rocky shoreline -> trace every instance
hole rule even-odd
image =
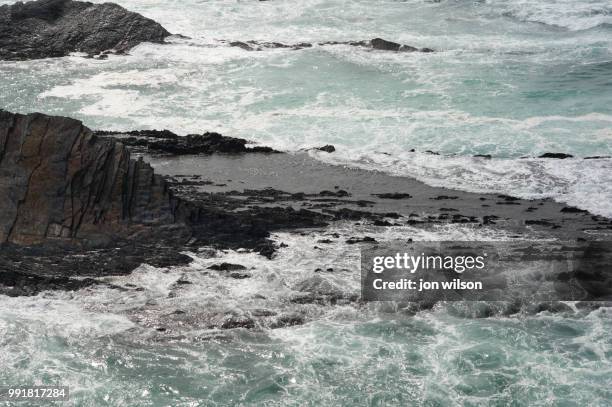
[[[66,56],[75,52],[84,53],[91,57],[104,58],[110,53],[121,54],[127,53],[130,49],[143,42],[164,43],[172,34],[158,23],[113,3],[96,4],[88,2],[68,0],[36,0],[0,6],[0,60],[25,60]],[[289,44],[273,41],[233,41],[221,40],[222,43],[249,51],[279,48],[294,50],[329,45],[346,45],[375,50],[395,52],[435,52],[430,47],[419,48],[379,38],[369,40],[351,41],[326,41],[314,43],[308,42]],[[176,33],[178,37],[186,37]]]
[[[128,273],[143,263],[159,266],[186,264],[192,260],[181,252],[207,247],[253,250],[271,259],[277,249],[268,236],[275,231],[320,229],[339,220],[385,227],[411,225],[425,228],[442,224],[463,224],[475,227],[498,227],[518,234],[529,230],[554,239],[589,240],[589,232],[612,230],[612,223],[609,219],[547,200],[528,201],[504,195],[476,194],[431,187],[410,178],[395,177],[376,172],[326,165],[305,154],[285,154],[260,146],[251,147],[247,141],[211,133],[181,137],[168,131],[92,132],[76,120],[39,114],[21,115],[0,111],[0,224],[2,292],[12,295],[32,295],[44,289],[72,289],[97,282],[89,277]],[[376,245],[376,240],[363,236],[351,236],[346,242]]]
[[[108,52],[123,53],[143,42],[163,43],[165,38],[171,35],[166,29],[156,22],[137,13],[131,12],[114,3],[97,4],[70,0],[37,0],[24,3],[20,2],[10,5],[0,6],[0,60],[23,60],[66,56],[74,52],[82,52],[92,56]]]
[[[297,50],[308,48],[315,46],[338,45],[346,45],[376,50],[398,52],[421,52],[425,53],[434,52],[432,48],[417,48],[409,45],[401,44],[380,38],[375,38],[370,40],[352,41],[326,41],[314,43],[306,42],[302,42],[293,44],[289,44],[278,42],[265,42],[252,40],[246,41],[224,41],[231,46],[241,48],[247,51],[261,51],[264,49],[275,49],[280,48],[284,49]]]

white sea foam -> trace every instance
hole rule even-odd
[[[551,198],[604,216],[612,217],[612,206],[609,201],[612,196],[612,159],[586,160],[579,158],[561,160],[528,158],[524,159],[490,159],[459,156],[438,156],[425,153],[407,153],[395,157],[384,154],[354,154],[347,160],[339,154],[334,156],[313,152],[318,158],[334,164],[344,164],[348,162],[370,170],[381,170],[395,175],[412,176],[431,185],[483,193],[491,192],[509,194],[527,199]]]
[[[508,193],[530,198],[549,197],[605,215],[612,215],[607,161],[543,161],[518,159],[547,152],[563,152],[581,156],[612,155],[611,113],[605,92],[610,40],[604,32],[580,31],[605,22],[610,16],[605,2],[544,1],[430,2],[415,1],[386,3],[384,7],[372,7],[369,1],[337,1],[307,0],[297,7],[290,2],[163,2],[144,0],[126,0],[119,3],[163,23],[170,31],[190,35],[192,39],[170,38],[170,45],[142,44],[125,56],[110,56],[107,61],[75,57],[20,63],[0,63],[0,79],[17,98],[0,95],[3,107],[20,111],[47,111],[81,118],[91,127],[107,129],[166,128],[181,134],[215,131],[292,151],[330,143],[338,148],[334,155],[316,154],[318,159],[417,177],[427,183],[472,191]],[[434,47],[438,52],[425,54],[376,52],[345,45],[315,47],[299,51],[280,49],[252,52],[229,46],[220,40],[304,41],[359,40],[379,36],[411,45]],[[566,28],[571,32],[562,35],[548,26],[525,23],[533,20]],[[411,149],[439,151],[442,157],[408,153]],[[490,154],[499,159],[484,160],[468,157],[475,154]]]
[[[225,0],[117,0],[122,5],[160,22],[172,32],[187,35],[192,39],[170,38],[170,45],[141,44],[128,55],[99,60],[76,57],[20,62],[0,62],[0,107],[20,112],[39,111],[81,118],[89,127],[107,129],[166,128],[182,134],[215,130],[292,151],[329,143],[337,145],[336,154],[313,153],[318,159],[416,177],[427,183],[473,191],[500,192],[527,197],[549,197],[605,215],[612,215],[611,160],[547,160],[518,158],[553,151],[583,156],[612,154],[609,90],[610,9],[607,1],[397,1],[375,4],[370,0],[241,1]],[[210,404],[281,405],[429,404],[433,405],[480,404],[493,398],[499,404],[541,405],[556,401],[570,405],[605,405],[610,399],[610,309],[600,309],[583,317],[543,314],[536,317],[465,319],[442,307],[407,318],[395,305],[327,305],[291,303],[298,284],[316,275],[346,293],[359,292],[359,249],[345,242],[348,237],[366,234],[380,240],[506,240],[510,235],[493,229],[448,225],[428,229],[338,224],[329,229],[301,234],[278,233],[273,238],[288,245],[272,260],[244,251],[197,252],[191,266],[160,268],[143,265],[130,275],[103,278],[125,290],[100,285],[70,293],[43,293],[33,298],[0,298],[0,381],[7,383],[60,383],[70,385],[74,405],[199,405],[204,398]],[[303,41],[360,40],[377,37],[438,50],[431,54],[394,54],[338,45],[296,51],[280,50],[249,52],[228,46],[219,40]],[[303,315],[305,324],[292,328],[221,331],[215,328],[223,316],[250,313],[254,308]],[[207,268],[222,261],[246,265],[250,278],[237,280]],[[174,311],[187,311],[190,319],[171,319]],[[477,153],[497,156],[490,160],[470,157]],[[334,238],[331,244],[317,244],[321,238]],[[427,149],[444,153],[440,156],[422,153]],[[334,272],[313,273],[333,266]],[[192,284],[176,284],[180,278]]]
[[[498,0],[488,0],[487,4],[500,9],[504,10],[503,13],[518,19],[522,21],[540,23],[565,28],[574,31],[585,30],[599,26],[603,24],[612,24],[612,7],[608,1],[602,0],[592,0],[580,2],[569,0],[541,1],[535,0],[522,0],[518,1]]]

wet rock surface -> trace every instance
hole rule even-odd
[[[547,152],[539,156],[538,158],[545,158],[560,159],[573,158],[573,155],[568,154],[564,153],[551,153]]]
[[[0,254],[0,271],[42,274],[50,278],[78,275],[89,269],[94,276],[126,273],[143,263],[164,265],[185,263],[187,256],[180,254],[180,249],[197,243],[236,248],[248,247],[270,257],[275,249],[268,238],[271,228],[311,227],[324,224],[320,214],[286,208],[261,207],[235,213],[237,205],[230,199],[188,200],[190,194],[174,194],[172,184],[154,172],[151,166],[140,159],[134,160],[125,146],[113,139],[98,137],[76,120],[39,114],[22,115],[0,112]],[[41,287],[47,282],[55,288],[56,281],[42,280],[35,285]],[[75,288],[65,280],[67,289]],[[220,149],[226,148],[221,139]]]
[[[82,245],[101,246],[110,242],[114,236],[127,235],[148,230],[157,230],[154,226],[175,223],[180,211],[179,205],[161,176],[155,174],[151,166],[142,160],[133,160],[125,146],[112,140],[104,140],[97,137],[79,121],[61,117],[52,117],[39,114],[21,115],[0,111],[0,243],[30,245],[52,240],[77,240]]]
[[[278,247],[269,238],[271,232],[323,228],[334,222],[351,222],[381,228],[397,226],[429,227],[457,223],[477,227],[497,227],[519,234],[528,230],[541,236],[565,239],[589,239],[592,232],[609,233],[612,229],[611,220],[546,200],[528,201],[503,195],[466,193],[428,186],[413,179],[324,164],[304,154],[272,154],[250,150],[246,141],[217,135],[200,138],[198,150],[183,154],[186,139],[168,131],[144,131],[125,133],[91,132],[76,120],[34,114],[26,116],[0,112],[0,235],[3,245],[0,249],[0,284],[9,287],[14,276],[1,281],[4,271],[42,277],[25,289],[27,278],[14,293],[33,294],[47,287],[74,290],[80,286],[70,279],[129,273],[143,263],[164,267],[189,263],[192,259],[181,252],[207,247],[252,250],[268,258],[273,257]],[[219,263],[218,271],[227,277],[238,280],[250,277],[253,273]],[[347,298],[325,298],[313,293],[296,296],[295,300],[304,304],[343,300]],[[345,244],[375,245],[380,243],[366,234],[343,237]],[[149,147],[157,141],[176,142],[174,149]],[[332,239],[320,239],[324,246]]]
[[[244,139],[222,136],[221,134],[208,132],[203,134],[190,134],[182,137],[167,130],[158,131],[156,130],[147,130],[143,131],[135,131],[124,133],[120,133],[109,131],[96,131],[95,134],[101,137],[113,139],[120,142],[125,145],[131,147],[133,151],[175,155],[211,154],[215,153],[238,154],[250,152],[269,153],[279,153],[277,151],[265,146],[247,146],[248,141]]]
[[[123,53],[143,42],[161,43],[171,34],[159,24],[137,13],[131,12],[116,4],[110,3],[97,4],[70,0],[37,0],[0,6],[0,60],[22,60],[65,56],[73,52],[82,52],[93,55],[108,51]]]
[[[429,48],[418,48],[411,46],[397,43],[380,38],[375,38],[370,40],[352,41],[329,41],[314,43],[303,42],[291,44],[276,42],[267,42],[251,40],[247,41],[232,41],[228,42],[228,46],[237,47],[249,51],[261,51],[265,49],[282,49],[299,50],[307,48],[311,48],[316,45],[318,46],[337,45],[346,45],[384,51],[399,52],[434,52],[434,50]]]

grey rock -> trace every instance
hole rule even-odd
[[[68,0],[37,0],[24,3],[20,2],[10,5],[0,6],[0,60],[19,60],[66,56],[72,52],[83,52],[94,55],[109,51],[123,53],[143,42],[161,43],[171,34],[158,23],[137,13],[131,12],[116,4],[110,3],[97,4]]]
[[[37,114],[23,115],[0,111],[0,243],[14,243],[24,245],[36,244],[48,240],[82,240],[94,246],[112,240],[112,235],[125,235],[144,232],[154,226],[175,223],[178,215],[178,202],[172,195],[162,177],[153,173],[152,167],[143,161],[131,159],[126,147],[116,141],[97,138],[79,121],[62,117],[53,117]]]

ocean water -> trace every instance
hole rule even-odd
[[[172,39],[169,46],[143,44],[132,51],[130,56],[112,56],[105,62],[77,57],[16,63],[0,62],[0,106],[17,112],[40,111],[77,117],[93,128],[113,129],[166,128],[179,133],[217,131],[291,151],[331,143],[339,150],[333,155],[320,154],[320,159],[416,177],[428,183],[475,191],[505,192],[529,198],[549,197],[604,215],[612,216],[612,160],[581,160],[582,156],[612,156],[612,7],[607,0],[439,1],[414,0],[406,1],[326,0],[284,1],[194,1],[117,0],[119,4],[161,22],[171,32],[186,35],[191,39]],[[298,51],[278,50],[251,52],[229,47],[221,41],[252,40],[285,42],[361,40],[378,37],[438,51],[432,54],[375,52],[350,46],[322,46]],[[581,158],[560,161],[533,159],[544,152],[564,152]],[[442,158],[423,154],[427,149],[442,153]],[[471,157],[476,154],[491,154],[491,161]]]
[[[106,60],[87,59],[80,56],[23,62],[0,62],[0,108],[20,112],[38,111],[80,118],[91,128],[122,130],[164,128],[180,133],[212,131],[244,138],[290,152],[331,143],[338,149],[335,154],[311,153],[319,160],[415,177],[430,184],[472,191],[492,191],[534,198],[548,197],[612,217],[612,160],[582,157],[612,155],[612,5],[606,0],[373,1],[357,0],[250,1],[222,0],[116,0],[121,5],[155,19],[171,31],[191,38],[171,38],[168,45],[141,44],[127,56],[111,56]],[[411,238],[429,240],[498,240],[510,238],[499,231],[458,226],[425,230],[404,227],[355,229],[342,223],[324,231],[274,236],[289,245],[273,260],[242,252],[195,252],[192,266],[158,269],[144,265],[129,276],[108,278],[126,291],[100,287],[69,293],[43,293],[34,298],[0,298],[0,383],[62,383],[70,386],[74,406],[305,406],[609,406],[612,402],[612,309],[509,317],[479,318],[478,305],[444,305],[414,314],[390,304],[299,305],[289,301],[299,285],[312,277],[315,268],[335,267],[321,278],[335,289],[348,294],[359,292],[357,250],[342,243],[349,237],[364,232],[380,241]],[[279,49],[251,52],[226,46],[225,40],[252,40],[285,42],[362,40],[376,37],[437,50],[433,53],[387,53],[339,45],[294,51]],[[250,330],[209,328],[227,316],[247,316],[264,309],[276,314]],[[207,266],[224,261],[248,265],[252,278],[236,280],[209,271]],[[281,315],[300,315],[305,324],[273,329],[270,324]],[[323,252],[312,249],[316,240],[335,232],[342,236]],[[562,160],[537,159],[543,152],[565,152],[577,158]],[[474,154],[491,154],[493,159],[474,158]],[[193,284],[175,285],[183,277]]]
[[[302,234],[275,234],[274,239],[287,244],[273,261],[248,252],[194,252],[191,266],[161,269],[143,265],[128,276],[105,278],[124,291],[101,286],[72,293],[44,293],[32,298],[0,297],[1,383],[60,383],[71,387],[71,405],[80,406],[572,406],[608,406],[612,396],[612,327],[611,308],[560,314],[543,313],[525,316],[478,318],[480,304],[461,303],[440,305],[414,314],[393,303],[296,304],[289,301],[303,282],[313,280],[313,269],[334,266],[334,273],[318,273],[321,280],[347,295],[359,293],[359,252],[344,242],[348,235],[362,232],[381,240],[405,239],[406,235],[423,240],[458,239],[506,240],[511,238],[500,231],[446,226],[427,231],[411,227],[379,228],[338,224],[329,230]],[[277,315],[257,320],[255,328],[225,330],[207,327],[228,315],[239,316],[261,314],[264,309]],[[238,281],[207,268],[224,261],[247,265],[252,277]],[[269,322],[283,315],[301,316],[305,324],[273,329]],[[314,242],[335,233],[341,235],[321,255]],[[178,279],[192,283],[177,285]]]

